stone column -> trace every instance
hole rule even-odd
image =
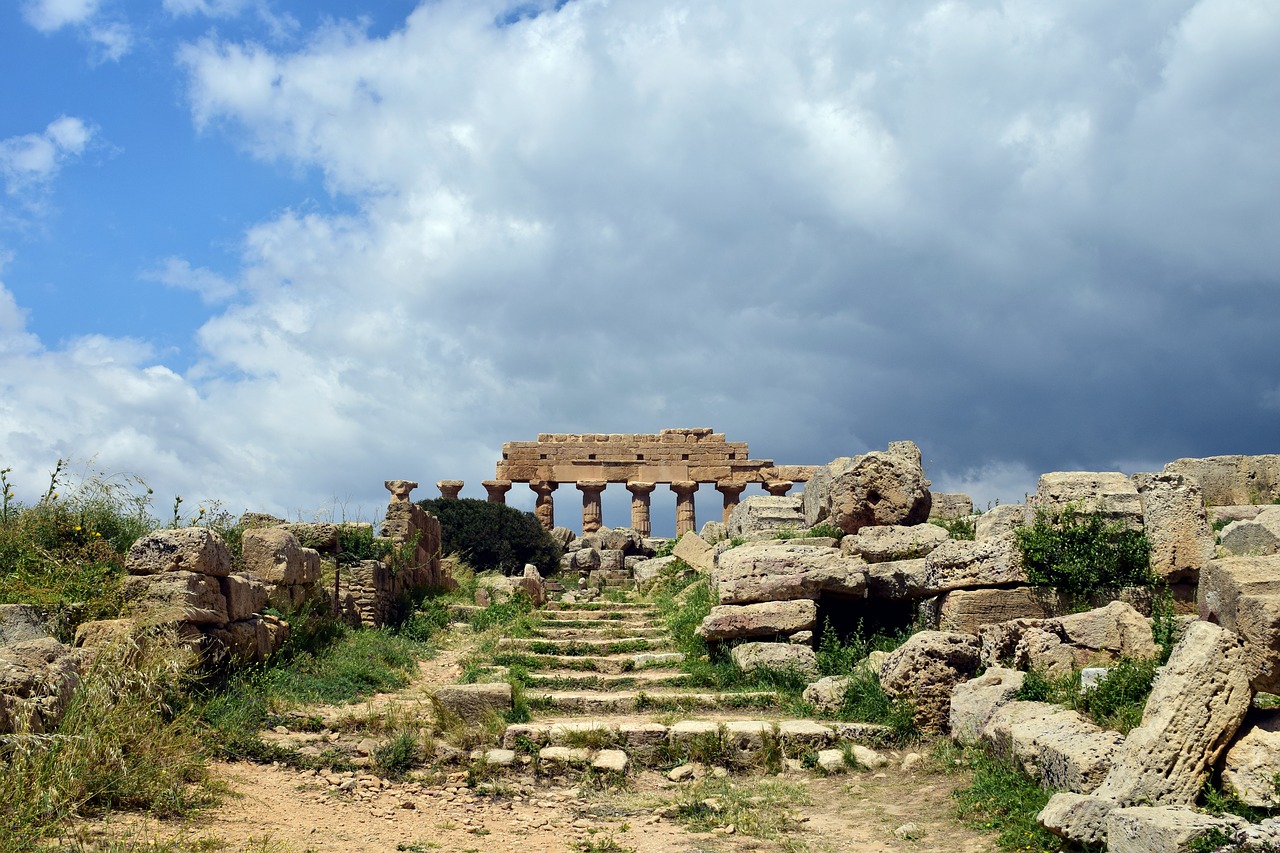
[[[782,480],[769,483],[765,483],[764,487],[769,494],[773,496],[785,496],[790,489],[794,486],[794,482],[787,480]]]
[[[512,488],[512,482],[508,480],[487,480],[481,482],[487,492],[487,502],[501,504],[506,504],[505,494]]]
[[[670,488],[676,495],[676,539],[687,532],[696,530],[694,495],[698,488],[698,483],[693,481],[678,481],[670,483]]]
[[[580,481],[575,485],[583,494],[582,530],[583,534],[596,532],[602,527],[602,520],[601,494],[607,485],[606,481],[596,481]]]
[[[386,480],[383,485],[392,493],[391,503],[404,502],[410,502],[409,496],[413,489],[418,488],[418,483],[413,481],[403,480]]]
[[[630,482],[626,484],[627,490],[632,493],[631,516],[631,527],[642,537],[649,537],[651,533],[650,504],[650,496],[656,486],[651,482]]]
[[[554,512],[553,493],[558,486],[557,482],[536,480],[529,482],[529,486],[537,495],[535,503],[535,515],[547,531],[554,529]]]
[[[722,521],[727,524],[730,516],[739,503],[740,496],[746,487],[746,483],[737,483],[730,481],[722,481],[716,483],[715,487],[723,496],[724,507]]]
[[[443,480],[436,483],[441,493],[442,498],[451,499],[457,499],[461,490],[464,485],[464,481],[458,480]]]

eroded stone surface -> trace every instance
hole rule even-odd
[[[980,662],[980,649],[978,638],[968,634],[924,630],[914,635],[898,649],[891,653],[880,669],[880,682],[891,698],[908,697],[916,704],[916,723],[924,730],[945,730],[949,723],[951,694],[957,684],[972,677]]]
[[[182,571],[219,577],[229,575],[231,567],[230,554],[219,536],[205,527],[156,530],[141,537],[131,547],[126,558],[126,569],[132,575],[153,575],[165,572]],[[251,533],[246,530],[245,538]]]

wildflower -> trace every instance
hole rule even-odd
[[[83,528],[79,525],[76,525],[74,529],[76,532],[80,532]]]

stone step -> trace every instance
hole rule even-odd
[[[568,640],[577,639],[602,639],[645,638],[666,637],[668,632],[662,627],[612,626],[606,625],[599,627],[584,627],[564,628],[544,626],[534,628],[534,637],[544,639]]]
[[[670,690],[619,690],[604,692],[573,690],[526,690],[525,696],[534,711],[547,711],[578,714],[616,714],[644,712],[681,711],[687,712],[708,709],[764,709],[777,707],[781,701],[777,692],[769,691],[727,693],[713,693]]]
[[[678,686],[688,681],[687,673],[668,668],[651,667],[630,672],[614,674],[594,673],[569,670],[547,670],[529,673],[525,680],[526,686],[546,689],[579,690],[597,689],[602,690],[651,689]]]
[[[579,655],[633,653],[643,651],[656,651],[670,648],[671,644],[670,639],[663,637],[633,637],[601,638],[553,639],[535,637],[529,638],[501,638],[498,642],[498,649],[526,651],[536,654],[567,655]]]
[[[548,619],[544,618],[532,621],[535,626],[550,629],[574,628],[611,629],[631,629],[664,628],[663,624],[660,620],[652,619]]]
[[[501,665],[519,664],[531,669],[567,669],[582,672],[613,674],[625,673],[650,667],[673,667],[684,661],[683,654],[676,652],[654,652],[578,655],[540,654],[511,650],[504,654],[500,652],[495,661]]]
[[[651,605],[632,602],[617,602],[581,603],[570,606],[561,606],[555,602],[550,602],[538,612],[544,618],[565,618],[588,619],[633,617],[656,617],[659,611]]]
[[[615,720],[599,718],[548,723],[528,723],[508,725],[501,738],[502,748],[546,758],[541,752],[549,747],[584,750],[591,753],[612,749],[624,750],[631,761],[643,766],[670,767],[685,761],[734,767],[746,764],[783,763],[790,757],[804,767],[820,763],[825,755],[827,764],[839,763],[837,756],[858,754],[861,764],[888,763],[888,755],[855,750],[854,746],[883,748],[892,742],[893,734],[887,727],[861,723],[834,723],[809,720],[787,720],[745,719],[740,717],[720,720],[698,719],[682,720],[671,725],[627,719]]]

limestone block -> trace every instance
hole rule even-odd
[[[622,774],[626,772],[629,762],[628,753],[617,749],[605,749],[597,752],[592,759],[591,765],[594,769],[608,773]]]
[[[590,751],[584,748],[577,748],[561,746],[550,746],[542,748],[539,752],[539,760],[548,765],[559,765],[581,767],[588,765],[591,759]]]
[[[812,705],[821,713],[835,713],[843,704],[846,692],[851,681],[849,676],[827,676],[807,685],[802,694],[803,701]]]
[[[1194,582],[1204,566],[1214,555],[1214,535],[1206,516],[1203,497],[1198,485],[1192,480],[1179,474],[1151,474],[1139,473],[1132,478],[1140,496],[1145,533],[1151,545],[1151,570],[1167,582]]]
[[[313,583],[321,578],[319,553],[313,549],[302,547],[295,536],[282,527],[245,531],[242,540],[242,551],[246,569],[270,583],[292,585]]]
[[[752,495],[739,503],[732,512],[726,524],[729,538],[744,537],[761,533],[774,533],[786,530],[796,531],[807,527],[800,496],[784,496]]]
[[[1016,528],[1028,523],[1031,513],[1027,506],[1020,504],[1008,504],[996,506],[978,516],[975,522],[975,541],[983,541],[999,537],[1013,532]]]
[[[1021,618],[1044,618],[1053,616],[1060,608],[1059,596],[1052,589],[1024,586],[1011,588],[993,588],[973,590],[954,590],[943,595],[939,607],[939,630],[978,634],[982,627]]]
[[[433,697],[436,706],[445,713],[453,715],[464,721],[478,720],[490,714],[498,714],[510,709],[513,705],[511,684],[502,682],[501,683],[450,685],[440,687],[435,690]]]
[[[1243,556],[1265,556],[1280,553],[1280,507],[1267,507],[1259,512],[1253,519],[1231,522],[1220,532],[1220,540],[1223,551],[1228,555]]]
[[[1106,841],[1108,815],[1118,806],[1114,800],[1094,795],[1068,792],[1054,794],[1037,817],[1037,821],[1050,832],[1088,846],[1101,847]]]
[[[673,556],[643,560],[634,565],[632,571],[637,588],[645,590],[657,581],[665,569],[675,560]]]
[[[994,753],[1000,756],[1012,759],[1015,755],[1012,734],[1013,727],[1036,719],[1046,719],[1064,709],[1048,703],[1017,700],[1012,700],[996,705],[979,729],[979,739],[987,744]]]
[[[842,557],[837,551],[829,547],[795,544],[791,542],[769,542],[735,548],[720,555],[719,564],[711,573],[713,585],[720,602],[740,604],[774,600],[815,599],[823,591],[833,591],[848,595],[859,595],[865,587],[864,564],[857,558]]]
[[[227,601],[228,620],[232,622],[248,618],[252,614],[259,613],[266,607],[269,595],[268,585],[260,578],[250,573],[236,573],[220,579],[220,588]]]
[[[931,492],[931,508],[928,520],[952,520],[969,516],[973,514],[974,510],[972,498],[966,494],[956,493],[945,493]]]
[[[1216,829],[1229,833],[1245,824],[1243,820],[1232,815],[1215,816],[1201,813],[1189,808],[1148,806],[1132,806],[1112,810],[1106,817],[1106,836],[1108,853],[1189,853],[1197,840],[1205,838]]]
[[[926,557],[925,583],[928,594],[933,594],[958,589],[1023,584],[1028,584],[1020,553],[1012,533],[980,541],[947,540]]]
[[[786,747],[812,747],[817,748],[831,743],[834,738],[834,730],[827,726],[808,720],[784,720],[777,723],[777,727],[779,738]]]
[[[925,558],[864,565],[862,569],[866,578],[867,593],[869,597],[897,600],[916,598],[926,595],[928,591],[926,586],[927,568]]]
[[[1280,689],[1280,554],[1262,557],[1232,557],[1210,561],[1202,572],[1197,601],[1200,619],[1213,622],[1238,633],[1245,641],[1245,662],[1254,690],[1270,691]]]
[[[127,576],[122,581],[122,595],[128,615],[152,621],[167,622],[183,621],[198,625],[224,625],[228,622],[227,601],[222,592],[218,577],[186,571],[169,570],[161,574]]]
[[[771,642],[749,642],[735,646],[732,650],[731,655],[734,662],[744,673],[753,673],[758,670],[795,671],[809,677],[817,677],[817,660],[813,649],[806,646]]]
[[[73,694],[88,659],[85,653],[68,647],[50,636],[23,640],[0,647],[0,735],[24,730],[32,734],[42,734],[56,728]]]
[[[24,641],[50,636],[43,617],[37,608],[23,604],[0,604],[0,647]]]
[[[1070,506],[1083,513],[1101,513],[1115,520],[1120,520],[1137,529],[1142,529],[1142,502],[1135,484],[1128,476],[1118,472],[1053,472],[1044,474],[1040,477],[1036,494],[1029,499],[1028,506],[1033,510],[1042,510],[1051,514],[1059,513]]]
[[[919,449],[912,441],[892,442],[886,452],[875,451],[856,457],[842,457],[816,470],[803,495],[804,526],[811,527],[826,520],[848,533],[857,533],[862,527],[881,525],[913,525],[927,522],[931,507],[930,482],[924,477]]]
[[[339,536],[339,525],[335,523],[323,522],[297,522],[283,525],[284,529],[293,534],[302,546],[326,553],[331,552],[337,547]]]
[[[932,631],[924,631],[914,635],[886,659],[879,672],[881,684],[891,698],[910,697],[916,706],[916,723],[924,730],[945,730],[949,722],[951,693],[957,684],[972,677],[980,662],[980,645],[977,637],[967,634]]]
[[[126,559],[126,568],[130,575],[153,575],[165,572],[182,571],[220,577],[229,575],[231,566],[230,554],[219,536],[205,527],[155,530],[138,539],[130,549]]]
[[[1200,458],[1182,458],[1166,464],[1164,471],[1184,474],[1198,483],[1208,504],[1214,506],[1266,504],[1280,498],[1280,454],[1251,456],[1237,455]]]
[[[1025,677],[1024,672],[998,667],[990,667],[980,676],[957,684],[953,690],[950,703],[949,726],[952,738],[965,745],[977,743],[985,727],[997,709],[1013,700]],[[804,699],[810,702],[807,689]]]
[[[702,528],[699,534],[702,539],[710,545],[714,545],[729,538],[727,530],[727,526],[724,522],[711,520],[705,523]]]
[[[711,555],[711,546],[695,533],[691,531],[681,536],[671,554],[682,560],[699,571],[708,572],[714,568]]]
[[[1253,709],[1249,713],[1235,741],[1227,752],[1223,762],[1222,779],[1225,788],[1250,807],[1271,809],[1280,806],[1280,793],[1277,789],[1276,779],[1280,777],[1280,709]]]
[[[695,633],[709,641],[755,637],[765,637],[789,634],[804,630],[812,630],[816,627],[817,613],[816,603],[808,600],[766,602],[744,605],[724,605],[713,607]]]
[[[269,616],[254,615],[245,619],[229,622],[223,627],[208,628],[206,634],[225,650],[231,659],[238,662],[262,662],[268,660],[281,646],[288,635],[287,624]]]
[[[844,537],[841,543],[841,552],[861,556],[867,563],[880,563],[923,558],[948,539],[947,531],[938,525],[930,524],[920,524],[913,526],[890,525],[886,526],[864,527],[856,534]]]
[[[843,750],[829,749],[827,750],[822,750],[817,753],[816,764],[817,768],[825,773],[832,774],[841,772],[847,769],[845,764]]]
[[[73,645],[78,648],[101,648],[132,641],[135,636],[135,621],[128,619],[116,619],[114,620],[100,620],[83,623],[77,627]]]
[[[613,572],[622,571],[625,566],[625,554],[622,550],[601,548],[599,552],[600,558],[600,571]]]
[[[580,572],[588,572],[601,568],[601,552],[593,547],[584,546],[570,554],[570,567]]]
[[[1028,774],[1040,780],[1046,788],[1089,794],[1099,786],[1110,769],[1112,760],[1124,740],[1117,732],[1104,730],[1074,711],[1062,710],[1046,717],[1033,717],[1012,722],[1009,734],[1013,753]]]
[[[616,528],[602,528],[597,531],[600,541],[600,548],[610,550],[619,550],[628,555],[640,553],[642,546],[642,538],[633,528],[620,527]]]
[[[1144,803],[1156,805],[1193,805],[1212,767],[1219,760],[1241,724],[1253,698],[1244,669],[1244,651],[1240,637],[1222,627],[1205,622],[1191,623],[1155,682],[1144,711],[1142,724],[1132,730],[1117,754],[1114,766],[1096,793],[1125,805]]]
[[[1154,641],[1151,630],[1151,622],[1130,605],[1121,601],[1113,601],[1104,607],[1060,617],[1056,621],[1066,642],[1086,650],[1095,651],[1106,651],[1120,657],[1148,659],[1156,656],[1159,650]]]

